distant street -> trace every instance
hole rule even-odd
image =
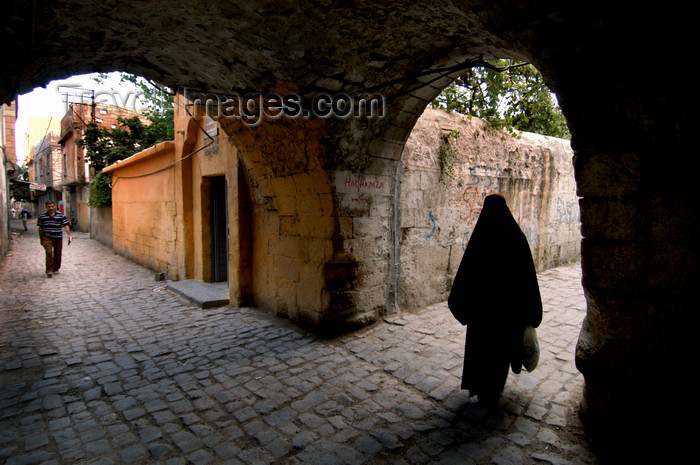
[[[577,413],[584,382],[574,363],[575,344],[585,312],[580,265],[565,266],[538,274],[546,314],[538,333],[542,350],[539,367],[532,373],[510,374],[499,407],[488,410],[459,389],[466,330],[450,314],[445,302],[389,318],[370,327],[332,339],[320,339],[286,321],[256,309],[227,306],[202,310],[153,279],[155,273],[129,261],[78,231],[72,244],[64,247],[62,274],[47,280],[34,219],[25,233],[19,220],[13,220],[10,252],[0,260],[0,462],[7,464],[303,464],[598,464],[586,441]]]

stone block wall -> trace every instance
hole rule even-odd
[[[392,219],[394,192],[395,163],[387,162],[374,164],[361,173],[347,170],[335,171],[335,191],[337,196],[339,215],[345,240],[345,250],[357,263],[354,270],[352,286],[348,294],[354,304],[356,315],[353,320],[360,322],[369,322],[384,313],[391,300],[392,284],[389,278],[394,256]]]
[[[89,207],[90,229],[89,227],[91,239],[94,239],[108,247],[112,247],[113,245],[112,206],[108,207]]]
[[[245,186],[240,185],[230,207],[229,222],[233,227],[231,249],[235,255],[245,242],[252,249],[250,261],[233,266],[232,274],[238,283],[234,284],[233,294],[247,286],[249,294],[243,300],[304,325],[327,327],[342,319],[343,308],[333,303],[342,291],[338,289],[339,268],[343,268],[334,253],[333,240],[343,233],[338,226],[337,211],[327,173],[321,169],[319,159],[324,150],[317,140],[320,122],[306,123],[300,120],[274,124],[265,123],[253,128],[238,124],[232,120],[220,120],[229,136],[221,146],[241,161],[237,168]],[[244,207],[243,196],[250,204],[250,211]]]
[[[176,276],[175,259],[176,254],[175,233],[171,225],[175,223],[175,201],[169,201],[153,203],[147,202],[133,201],[113,205],[113,247],[116,252],[155,271],[163,272],[169,277]],[[146,221],[139,220],[134,218],[140,218]]]
[[[399,227],[397,237],[400,254],[397,286],[401,308],[414,308],[445,300],[486,196],[490,194],[504,195],[513,214],[529,241],[537,269],[541,271],[580,258],[581,239],[578,201],[572,163],[573,152],[568,141],[524,132],[519,139],[488,127],[484,121],[429,108],[418,121],[404,148],[400,172],[396,210]],[[451,140],[457,154],[452,166],[454,177],[441,174],[440,146],[444,143],[446,134],[460,134]]]

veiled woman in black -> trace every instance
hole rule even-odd
[[[449,308],[457,320],[467,327],[462,385],[472,395],[478,395],[480,401],[489,402],[496,401],[504,388],[510,366],[514,373],[520,373],[522,364],[523,333],[527,325],[538,327],[542,319],[542,304],[534,264],[528,242],[507,206],[504,198],[499,195],[491,195],[485,198],[483,207],[458,269],[448,301]]]

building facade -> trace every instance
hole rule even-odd
[[[53,132],[48,132],[43,138],[32,147],[28,162],[31,185],[32,202],[36,202],[36,211],[32,212],[35,216],[44,210],[44,204],[48,201],[56,202],[57,210],[66,213],[62,190],[62,159],[59,135]]]
[[[94,171],[85,155],[85,149],[78,145],[77,141],[81,139],[88,123],[96,123],[100,128],[113,129],[118,127],[120,118],[128,118],[140,115],[136,112],[122,107],[100,103],[87,102],[85,103],[71,103],[61,122],[61,130],[59,142],[61,147],[61,158],[60,163],[61,171],[59,184],[65,208],[66,215],[73,219],[75,228],[80,231],[86,232],[90,231],[90,211],[88,207],[89,193],[89,185],[95,175]]]
[[[12,101],[9,105],[4,104],[0,106],[0,164],[2,168],[0,175],[0,256],[1,258],[9,247],[9,203],[10,199],[9,186],[9,179],[14,176],[17,169],[17,163],[15,143],[16,102]]]

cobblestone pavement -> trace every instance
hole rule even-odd
[[[465,332],[443,303],[393,317],[351,334],[322,340],[287,322],[252,308],[223,307],[203,310],[164,288],[151,271],[130,262],[80,232],[65,250],[62,273],[48,280],[43,273],[43,252],[32,223],[28,232],[14,232],[10,251],[0,263],[0,459],[6,464],[294,464],[598,464],[586,441],[576,412],[584,383],[574,364],[574,348],[585,310],[579,266],[566,266],[540,273],[539,280],[546,311],[539,333],[542,352],[539,367],[532,373],[510,374],[499,407],[488,409],[459,389]]]

